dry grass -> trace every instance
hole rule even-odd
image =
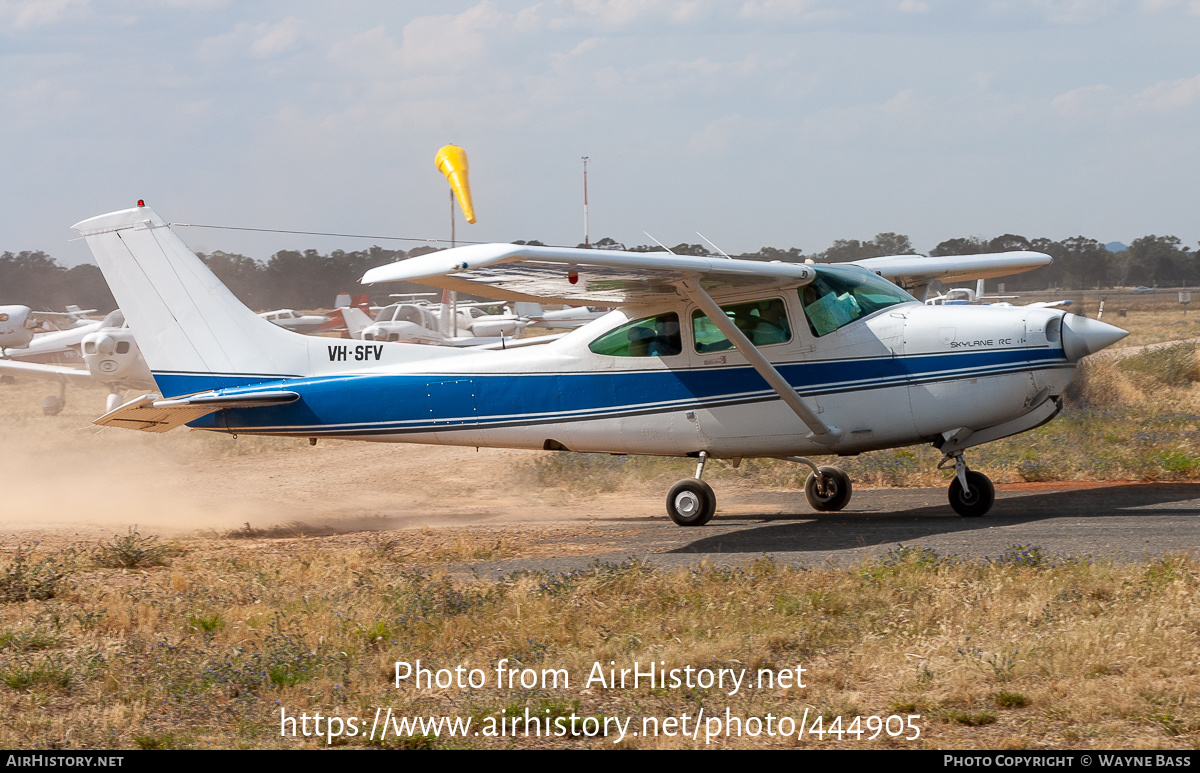
[[[67,591],[47,599],[0,604],[0,703],[9,719],[0,730],[0,743],[10,748],[266,748],[322,745],[324,741],[279,737],[279,710],[370,718],[379,707],[403,714],[472,717],[476,725],[503,712],[601,717],[705,715],[823,717],[824,727],[841,718],[919,714],[920,740],[730,738],[718,745],[962,748],[1196,748],[1200,743],[1200,566],[1193,559],[1169,558],[1125,567],[1047,555],[1035,546],[1015,546],[986,564],[960,562],[925,549],[897,548],[882,559],[848,568],[798,569],[763,558],[735,568],[703,566],[662,572],[634,560],[567,574],[526,574],[495,581],[455,578],[390,560],[378,543],[333,550],[323,537],[266,545],[210,539],[187,540],[169,566],[133,571],[77,570]],[[595,663],[620,668],[653,661],[674,668],[805,668],[805,688],[742,690],[584,687]],[[483,689],[394,688],[395,663],[419,660],[425,668],[481,667],[490,677]],[[385,742],[396,746],[613,746],[611,738],[471,738],[412,737]],[[512,666],[568,670],[569,688],[495,689],[493,672],[502,657]],[[627,738],[621,745],[637,747],[704,746],[700,738]],[[436,533],[446,554],[461,554],[464,532]],[[351,737],[340,744],[379,745]]]

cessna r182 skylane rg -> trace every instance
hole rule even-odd
[[[943,258],[900,256],[859,261],[857,265],[807,265],[504,244],[476,245],[429,254],[368,271],[363,283],[410,281],[512,301],[605,305],[617,310],[548,344],[502,351],[329,340],[298,335],[269,324],[242,305],[149,207],[140,206],[78,222],[141,346],[162,394],[134,399],[96,420],[97,424],[160,432],[182,425],[219,432],[557,450],[698,457],[696,475],[670,488],[667,512],[679,525],[702,525],[715,513],[716,495],[701,478],[706,458],[776,457],[794,460],[811,468],[804,492],[815,510],[840,510],[850,501],[851,483],[841,469],[813,464],[808,455],[851,455],[875,449],[932,443],[957,472],[949,488],[950,503],[961,516],[982,516],[993,504],[994,489],[986,476],[969,470],[962,454],[971,447],[1034,428],[1054,417],[1078,360],[1125,337],[1126,330],[1054,309],[926,306],[888,279],[923,290],[932,278],[955,280],[1006,275],[1049,263],[1049,256],[1028,252]]]

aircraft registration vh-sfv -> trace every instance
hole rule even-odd
[[[925,305],[898,285],[923,293],[931,279],[962,280],[1008,275],[1051,262],[1046,254],[1023,252],[943,258],[895,255],[830,266],[504,244],[474,245],[432,253],[367,271],[363,283],[409,281],[511,301],[604,305],[616,310],[545,345],[456,349],[391,342],[347,342],[303,336],[272,325],[242,305],[153,210],[140,206],[87,219],[72,227],[85,237],[140,345],[162,395],[141,396],[96,419],[96,424],[162,432],[181,425],[227,433],[351,439],[698,458],[696,474],[670,488],[666,509],[677,525],[702,526],[715,514],[716,496],[701,478],[707,458],[775,457],[807,464],[806,499],[817,511],[841,510],[851,498],[851,480],[835,466],[819,466],[807,458],[931,443],[956,470],[949,488],[950,505],[962,516],[982,516],[994,503],[994,489],[986,476],[967,469],[964,450],[1040,426],[1058,414],[1063,393],[1080,359],[1125,337],[1126,330],[1056,309]]]

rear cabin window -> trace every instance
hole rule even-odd
[[[850,267],[816,266],[817,277],[809,284],[798,289],[799,294],[810,329],[814,336],[820,337],[882,309],[898,304],[916,302],[915,298],[896,286],[876,275],[864,270]]]
[[[757,347],[789,342],[792,335],[784,301],[778,298],[754,302],[722,306],[722,311],[750,340]],[[732,349],[733,345],[701,309],[692,312],[692,322],[696,352],[707,353]]]
[[[628,357],[668,356],[681,354],[682,346],[679,318],[675,312],[639,319],[625,324],[600,336],[589,345],[589,349],[594,353],[607,356]]]

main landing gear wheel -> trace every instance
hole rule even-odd
[[[948,496],[950,505],[960,516],[969,517],[977,517],[986,514],[991,508],[995,500],[995,490],[993,484],[987,476],[981,473],[968,470],[965,475],[967,482],[967,487],[965,491],[957,475],[952,481],[949,487]]]
[[[716,507],[716,497],[711,487],[706,482],[692,478],[679,481],[668,492],[666,503],[669,516],[678,526],[703,526],[713,517]]]
[[[815,473],[809,473],[805,483],[805,496],[810,506],[815,510],[823,512],[839,511],[846,507],[852,497],[852,487],[850,478],[839,468],[831,466],[818,467],[820,481]]]

